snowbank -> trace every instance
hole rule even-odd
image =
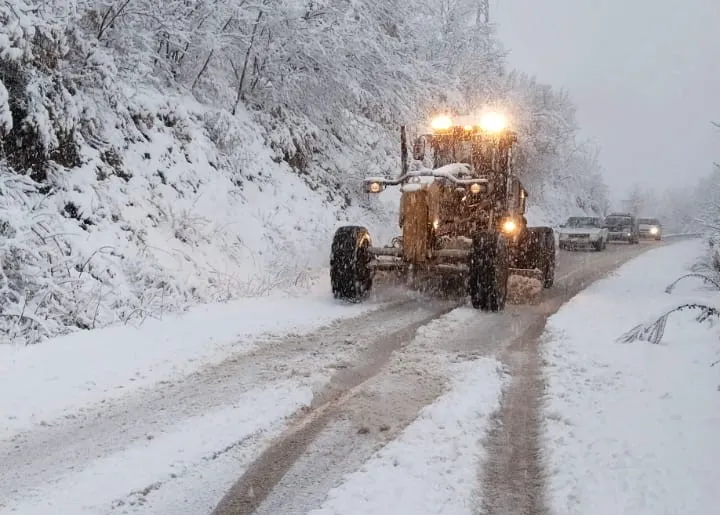
[[[692,240],[651,251],[620,268],[613,277],[600,281],[581,293],[550,319],[544,348],[547,382],[545,449],[549,478],[551,510],[559,514],[644,514],[673,513],[705,515],[717,511],[717,464],[720,459],[720,405],[718,369],[710,366],[720,358],[717,330],[693,321],[694,314],[672,314],[660,345],[642,341],[621,344],[617,338],[640,323],[651,320],[685,301],[701,301],[717,306],[718,292],[699,287],[690,280],[679,283],[671,295],[664,293],[665,287],[688,268],[702,252],[702,242]]]

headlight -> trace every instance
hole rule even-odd
[[[373,182],[366,183],[366,191],[369,193],[379,193],[383,190],[383,186],[380,182],[376,181],[371,181]]]
[[[482,130],[487,132],[494,133],[502,132],[507,126],[507,122],[506,118],[503,114],[494,112],[489,112],[482,115],[480,121],[480,126]]]
[[[513,233],[517,230],[517,224],[512,220],[506,220],[502,225],[502,231],[508,234],[512,234]]]
[[[658,228],[656,227],[652,227],[650,230],[650,234],[655,235],[658,233]]]
[[[473,183],[470,187],[470,192],[474,194],[477,194],[481,192],[482,191],[482,187],[481,185],[477,183]]]
[[[436,117],[431,121],[431,127],[433,130],[440,131],[447,130],[451,128],[453,124],[452,125],[452,120],[449,116],[445,115],[440,115]]]

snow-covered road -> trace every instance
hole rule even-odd
[[[502,463],[518,458],[501,445],[519,421],[516,397],[528,394],[521,380],[528,360],[519,359],[542,332],[546,318],[589,283],[648,247],[615,245],[602,253],[560,253],[556,284],[536,306],[510,306],[503,314],[485,315],[449,301],[432,300],[402,292],[386,292],[363,306],[345,306],[329,300],[323,284],[310,297],[279,297],[203,309],[138,330],[123,328],[88,333],[30,349],[2,349],[0,387],[11,394],[0,399],[3,429],[0,445],[0,512],[32,515],[63,513],[207,514],[221,502],[214,513],[305,514],[403,512],[469,514],[482,502],[482,493],[516,477],[501,475]],[[496,418],[507,425],[506,431],[493,431],[486,440],[483,436]],[[509,506],[508,500],[487,508],[491,514]],[[531,462],[532,439],[521,453]]]

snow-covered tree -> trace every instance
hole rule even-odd
[[[597,147],[579,139],[574,107],[567,94],[505,67],[504,51],[478,0],[0,0],[0,275],[0,330],[50,335],[75,327],[93,327],[164,309],[180,309],[188,303],[225,298],[245,291],[231,273],[197,263],[189,256],[207,244],[206,254],[222,257],[228,270],[238,265],[246,233],[222,226],[236,223],[234,212],[252,200],[248,191],[271,198],[278,184],[293,183],[286,202],[310,195],[336,217],[355,204],[373,208],[364,198],[357,180],[363,175],[396,173],[399,162],[398,126],[419,124],[439,110],[473,111],[488,103],[507,109],[521,138],[517,152],[519,171],[531,191],[533,204],[547,208],[549,218],[560,219],[571,211],[602,212],[608,204]],[[191,278],[171,271],[161,254],[170,243],[156,244],[148,234],[161,227],[182,247],[182,263],[192,269]],[[280,234],[271,246],[297,257],[291,235],[304,229],[300,223],[287,228],[272,220],[278,213],[257,213],[268,234]],[[314,239],[323,225],[308,216]]]

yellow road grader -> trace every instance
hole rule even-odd
[[[413,163],[409,163],[406,127],[401,128],[401,174],[395,178],[369,177],[363,182],[367,193],[376,195],[389,186],[399,186],[401,190],[399,221],[401,234],[385,247],[374,247],[368,230],[360,226],[345,226],[337,229],[332,242],[330,265],[331,287],[335,298],[359,303],[371,290],[377,271],[391,272],[412,280],[419,275],[451,277],[458,280],[465,295],[469,294],[473,308],[496,313],[504,309],[508,295],[508,283],[513,276],[536,283],[538,292],[553,285],[555,271],[555,237],[551,227],[528,227],[524,216],[528,194],[512,169],[512,149],[518,138],[508,127],[504,115],[494,112],[486,112],[476,116],[455,117],[442,115],[431,120],[429,130],[423,131],[413,142]]]

